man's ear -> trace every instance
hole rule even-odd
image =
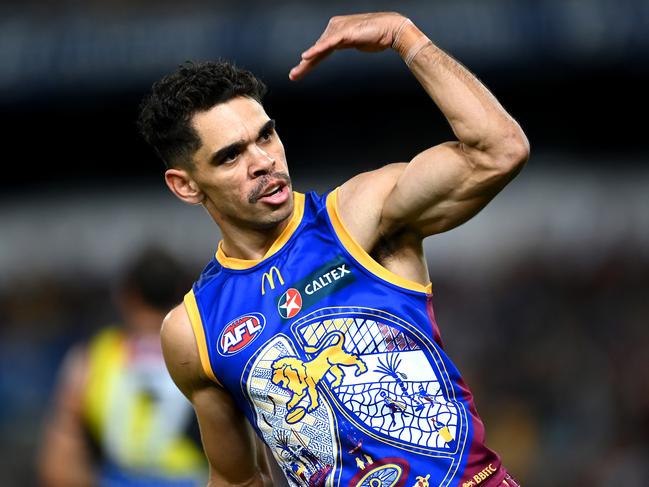
[[[201,204],[204,198],[204,194],[186,170],[173,168],[167,170],[165,173],[165,181],[168,187],[174,195],[184,202],[192,205]]]

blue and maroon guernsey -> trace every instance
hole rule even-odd
[[[262,260],[252,261],[230,258],[220,249],[185,298],[206,375],[226,387],[263,440],[268,444],[291,486],[370,487],[432,486],[491,487],[501,484],[506,474],[497,455],[484,445],[484,431],[470,392],[443,349],[431,304],[431,288],[399,277],[379,265],[351,238],[338,215],[335,190],[325,196],[295,193],[295,209],[290,223]]]

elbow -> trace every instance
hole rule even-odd
[[[516,123],[508,132],[499,139],[498,143],[494,144],[491,153],[488,158],[491,162],[491,167],[501,176],[510,178],[515,176],[524,166],[528,160],[530,155],[530,144],[525,134]]]
[[[530,146],[528,138],[520,127],[517,124],[512,131],[506,138],[504,145],[504,159],[503,163],[507,172],[516,174],[521,170],[528,160],[530,155]]]
[[[520,171],[529,159],[530,155],[530,144],[528,139],[524,132],[521,129],[519,134],[515,143],[514,144],[514,148],[512,156],[512,164],[516,172]]]

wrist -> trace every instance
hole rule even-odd
[[[416,55],[425,47],[432,44],[432,41],[407,18],[406,17],[398,28],[393,39],[392,48],[396,50],[409,67]]]

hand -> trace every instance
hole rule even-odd
[[[399,29],[407,19],[398,13],[390,12],[383,12],[332,17],[325,30],[316,43],[302,53],[302,58],[299,64],[291,69],[288,76],[293,81],[301,79],[334,50],[350,48],[354,48],[368,52],[376,52],[384,50],[392,46],[395,36]]]

